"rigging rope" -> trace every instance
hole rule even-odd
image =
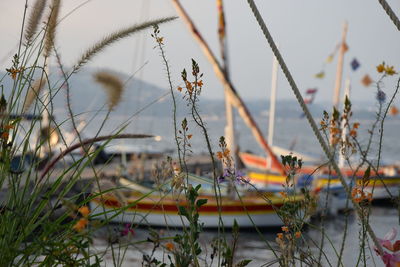
[[[400,21],[390,6],[386,1],[387,0],[378,0],[381,5],[387,14],[399,31],[400,31]]]
[[[350,188],[349,187],[344,179],[342,174],[328,146],[325,142],[310,112],[307,107],[295,82],[289,70],[274,41],[253,0],[247,0],[248,3],[256,19],[274,54],[280,65],[282,70],[288,81],[296,98],[302,109],[321,147],[328,158],[331,164],[343,186],[349,198],[352,202],[358,214],[361,216],[362,212],[358,204],[354,200],[351,196]],[[375,234],[369,224],[370,223],[366,223],[367,230],[371,238],[381,254],[379,255],[383,255],[383,250]]]

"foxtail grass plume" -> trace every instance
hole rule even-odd
[[[47,57],[50,55],[52,47],[54,46],[55,34],[57,23],[58,16],[60,8],[60,0],[53,0],[50,9],[50,13],[49,18],[47,24],[45,39],[44,52],[44,56]]]
[[[108,104],[109,110],[112,110],[120,101],[122,96],[124,85],[120,78],[119,78],[115,75],[105,72],[97,72],[94,76],[96,82],[100,83],[105,89],[108,99]]]
[[[153,26],[159,24],[171,21],[178,17],[168,17],[166,18],[158,19],[139,24],[136,24],[130,27],[124,28],[113,33],[105,37],[100,41],[87,50],[81,57],[78,62],[74,67],[75,72],[86,63],[92,59],[96,54],[100,52],[105,48],[113,43],[118,41],[135,33]]]
[[[33,84],[29,89],[23,106],[23,113],[27,112],[34,101],[39,95],[46,82],[47,79],[46,78],[43,78],[36,80]]]
[[[35,34],[36,34],[41,19],[46,5],[46,0],[36,0],[32,7],[32,9],[29,16],[27,26],[25,32],[25,38],[26,44],[28,47],[31,43]]]

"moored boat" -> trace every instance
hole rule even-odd
[[[106,219],[115,222],[124,222],[142,225],[163,226],[181,227],[189,222],[180,213],[180,207],[184,207],[188,206],[188,202],[183,194],[173,193],[171,189],[166,186],[159,190],[152,188],[143,186],[122,178],[121,182],[125,188],[122,192],[124,199],[114,194],[106,193],[93,198],[90,204],[95,218]],[[199,195],[198,199],[207,199],[206,203],[198,208],[199,220],[207,228],[214,228],[219,226],[221,217],[224,227],[232,227],[236,219],[240,227],[272,227],[281,226],[284,224],[277,212],[286,202],[300,202],[303,198],[299,196],[291,196],[284,198],[278,194],[271,192],[265,192],[261,193],[254,191],[250,192],[242,189],[237,197],[226,194],[226,186],[221,184],[221,197],[217,199],[212,192],[212,181],[201,177],[191,176],[194,187],[200,180],[203,189],[199,191]]]

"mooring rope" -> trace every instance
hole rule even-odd
[[[400,21],[390,6],[387,2],[386,0],[378,0],[381,5],[387,14],[399,31],[400,31]]]
[[[310,112],[307,107],[295,82],[289,70],[274,41],[253,0],[247,0],[248,3],[260,27],[281,67],[282,70],[291,87],[293,92],[305,115],[313,131],[325,154],[328,158],[331,164],[343,186],[349,198],[352,202],[358,214],[362,219],[362,211],[358,204],[354,200],[351,196],[351,192],[349,187],[346,182],[328,146],[325,142]],[[383,255],[383,249],[378,240],[370,225],[366,222],[367,230],[370,236],[381,255]]]

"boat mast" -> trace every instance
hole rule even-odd
[[[345,84],[345,88],[343,100],[344,99],[345,101],[346,97],[350,99],[350,91],[351,87],[350,84],[350,80],[351,79],[347,78]],[[346,138],[347,131],[347,127],[345,127],[347,120],[343,120],[342,123],[341,127],[342,129],[342,141],[345,142]],[[339,168],[344,168],[345,166],[345,158],[343,154],[341,153],[339,153],[339,157],[338,164]]]
[[[224,86],[225,103],[226,125],[224,131],[226,141],[228,149],[231,151],[231,155],[233,158],[234,165],[237,166],[237,155],[235,129],[235,121],[233,109],[228,93],[229,88],[225,84]],[[217,0],[217,4],[219,20],[218,31],[220,46],[220,50],[222,61],[222,69],[224,73],[228,80],[230,80],[229,75],[229,70],[228,63],[229,65],[227,49],[226,28],[225,18],[223,4],[223,0]]]
[[[338,56],[338,60],[337,67],[335,83],[333,99],[333,105],[337,110],[339,107],[340,92],[342,80],[343,67],[344,55],[347,50],[346,40],[346,36],[348,28],[348,24],[346,20],[343,24],[342,38]]]
[[[278,67],[278,62],[275,56],[273,59],[272,69],[271,88],[270,103],[269,114],[269,118],[268,135],[267,141],[271,148],[273,147],[274,124],[275,116],[276,96],[277,83]],[[267,155],[267,166],[265,167],[270,167],[271,165],[271,157]]]

